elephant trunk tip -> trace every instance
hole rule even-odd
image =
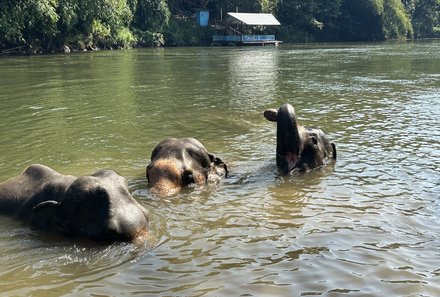
[[[277,122],[277,120],[278,110],[274,109],[268,109],[264,111],[263,115],[268,121]]]

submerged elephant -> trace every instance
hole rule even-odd
[[[193,138],[185,138],[181,139],[171,138],[167,138],[162,141],[153,149],[151,157],[151,162],[146,169],[146,175],[149,185],[150,191],[161,195],[165,195],[174,193],[186,186],[192,184],[202,184],[213,178],[223,176],[227,177],[228,171],[227,166],[223,161],[207,151],[207,149],[197,140]]]
[[[148,211],[136,201],[129,193],[126,180],[115,172],[108,169],[98,171],[91,175],[78,177],[61,174],[43,165],[36,164],[30,166],[19,175],[0,184],[0,214],[10,215],[24,221],[41,230],[74,237],[78,236],[100,241],[135,241],[144,238],[148,231]]]
[[[303,127],[297,123],[297,121],[294,109],[290,104],[284,104],[278,110],[274,109],[269,109],[264,112],[264,116],[267,120],[277,122],[277,135],[276,158],[276,163],[280,174],[285,175],[289,174],[292,170],[306,171],[324,165],[327,159],[336,159],[336,148],[335,144],[330,142],[327,137],[321,129]]]

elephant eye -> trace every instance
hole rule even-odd
[[[311,139],[314,145],[317,145],[318,144],[318,140],[317,140],[316,136],[311,136]]]
[[[183,173],[182,177],[182,181],[184,185],[187,185],[195,183],[195,179],[192,171],[190,170],[185,170]]]

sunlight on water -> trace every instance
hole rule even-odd
[[[440,79],[440,42],[431,42],[307,45],[253,48],[186,48],[152,49],[34,57],[1,57],[0,62],[0,147],[1,181],[16,175],[31,163],[43,163],[65,174],[87,175],[101,168],[111,167],[127,178],[131,192],[151,213],[151,234],[145,245],[117,244],[103,246],[43,234],[7,217],[0,217],[0,296],[76,296],[80,295],[205,296],[440,296]],[[153,147],[166,136],[198,138],[207,148],[225,161],[232,172],[228,179],[185,190],[174,196],[161,199],[148,192],[144,173]],[[264,109],[277,107],[286,102],[293,104],[302,125],[321,127],[337,145],[338,161],[310,173],[279,177],[275,164],[276,126],[262,117]]]

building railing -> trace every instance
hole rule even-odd
[[[275,35],[213,35],[213,42],[251,42],[270,41],[275,41]]]

